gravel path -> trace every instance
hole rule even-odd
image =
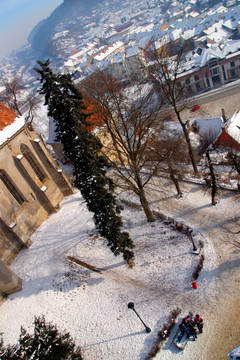
[[[214,287],[216,296],[210,299],[206,298],[204,303],[199,304],[201,308],[201,313],[204,319],[204,333],[193,343],[189,343],[183,353],[164,355],[164,348],[161,352],[158,358],[171,360],[178,358],[196,360],[220,360],[227,359],[227,353],[240,344],[240,318],[239,314],[240,296],[240,248],[233,245],[238,241],[240,242],[240,210],[239,193],[233,191],[223,190],[220,191],[218,204],[212,207],[209,194],[206,194],[202,186],[197,184],[182,182],[181,184],[184,194],[183,198],[177,198],[175,190],[171,182],[166,179],[158,179],[148,188],[148,198],[151,198],[151,207],[192,227],[195,231],[199,232],[213,244],[216,256],[216,267],[213,271],[213,280],[210,285]]]

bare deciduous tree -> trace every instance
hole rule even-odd
[[[186,95],[187,84],[179,81],[179,76],[182,72],[182,66],[186,52],[189,48],[188,43],[179,43],[171,42],[157,50],[153,48],[149,53],[149,63],[148,70],[154,84],[159,97],[161,101],[166,103],[172,107],[182,128],[187,145],[190,159],[195,173],[198,172],[196,160],[190,139],[187,125],[181,116],[181,112],[185,109],[189,109],[190,105]]]
[[[214,134],[210,130],[209,133],[203,138],[201,138],[200,143],[198,150],[199,154],[202,155],[203,166],[203,170],[206,169],[208,170],[208,174],[205,178],[206,183],[207,187],[210,187],[211,191],[211,199],[212,205],[216,205],[217,201],[216,197],[218,192],[218,176],[216,170],[215,172],[215,167],[220,164],[219,163],[219,159],[216,163],[213,159],[212,153],[216,153],[216,151],[217,147],[213,145],[215,140],[215,138]]]
[[[6,95],[3,97],[2,101],[11,109],[21,116],[23,115],[22,108],[24,104],[27,104],[27,108],[28,108],[27,112],[25,114],[25,118],[27,123],[30,128],[32,128],[32,123],[35,116],[36,111],[38,108],[38,103],[36,98],[34,95],[30,94],[23,98],[22,95],[23,85],[20,79],[16,78],[14,80],[10,82],[5,84],[6,91]]]
[[[133,191],[139,198],[143,209],[149,222],[155,221],[146,197],[145,190],[146,186],[155,174],[162,159],[154,159],[152,155],[152,150],[151,143],[155,137],[154,128],[159,116],[158,109],[154,104],[152,91],[144,93],[141,87],[135,88],[135,93],[128,94],[126,89],[122,89],[118,80],[113,77],[109,74],[103,72],[99,72],[91,76],[82,83],[81,87],[95,103],[96,112],[103,122],[111,140],[105,147],[105,154],[111,161],[111,163],[119,179],[119,184],[123,189]]]
[[[21,104],[20,100],[21,84],[21,80],[17,78],[16,78],[10,82],[6,83],[5,82],[6,94],[3,100],[7,105],[7,106],[21,116],[22,114],[21,109],[20,111]]]

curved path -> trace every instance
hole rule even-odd
[[[206,298],[206,301],[196,305],[200,305],[204,320],[204,333],[199,337],[197,341],[188,345],[183,354],[173,354],[166,356],[169,360],[178,358],[196,360],[226,360],[228,352],[240,344],[240,249],[240,196],[238,192],[227,190],[220,190],[217,206],[212,206],[210,197],[201,185],[192,183],[182,182],[181,184],[184,194],[183,198],[177,198],[175,189],[170,180],[166,179],[155,179],[148,189],[148,196],[151,200],[151,207],[169,216],[186,224],[202,234],[204,238],[210,240],[214,248],[216,257],[216,266],[212,273],[212,279],[211,286],[214,286],[215,292],[214,299]],[[157,359],[165,359],[163,350],[162,350]],[[235,246],[239,243],[239,247]]]

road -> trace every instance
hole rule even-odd
[[[192,106],[197,103],[201,105],[200,109],[194,112],[187,109],[183,110],[181,114],[182,119],[186,121],[192,119],[207,117],[222,117],[222,109],[224,109],[227,117],[231,117],[236,110],[240,108],[240,80],[216,89],[199,95],[194,97],[188,100]],[[175,114],[171,111],[172,116],[173,114],[173,119],[177,120]]]

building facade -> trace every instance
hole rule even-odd
[[[24,117],[20,117],[1,103],[0,104],[0,201],[1,205],[0,210],[0,292],[6,294],[11,293],[16,286],[16,278],[11,285],[11,279],[10,269],[7,267],[18,253],[22,247],[28,247],[32,244],[30,236],[47,217],[52,212],[58,211],[60,203],[64,196],[74,192],[72,185],[62,170],[53,159],[42,141],[34,130],[30,130],[25,122]],[[4,276],[8,277],[4,281]]]

